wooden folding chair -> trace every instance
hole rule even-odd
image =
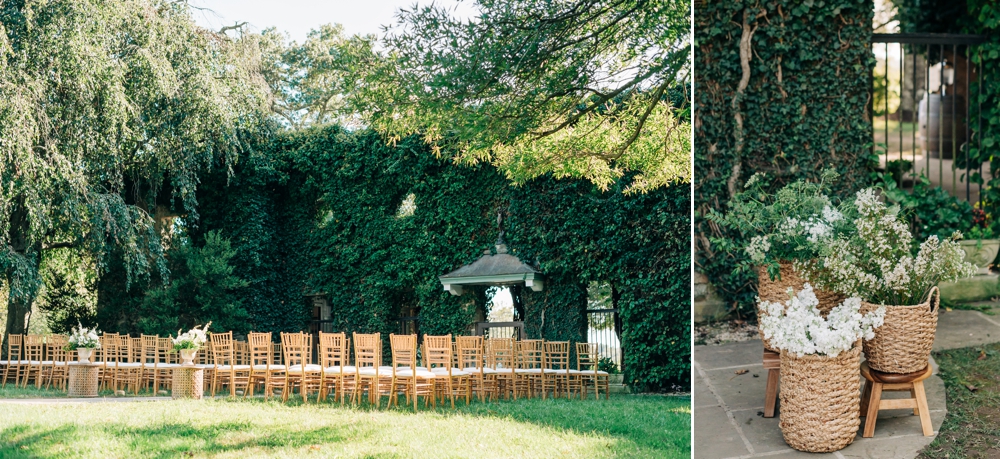
[[[486,357],[487,361],[486,366],[493,371],[486,374],[487,378],[496,379],[498,394],[506,400],[512,397],[517,400],[517,393],[515,387],[517,360],[514,347],[515,342],[513,338],[490,338],[485,340],[486,346]]]
[[[286,368],[286,378],[282,393],[283,401],[287,401],[290,394],[298,387],[304,403],[308,401],[309,392],[316,391],[318,400],[322,381],[323,369],[319,365],[311,363],[311,335],[301,332],[297,333],[281,333],[282,347]]]
[[[390,334],[390,345],[392,353],[392,380],[390,390],[390,403],[393,407],[398,404],[398,395],[401,390],[406,397],[407,403],[412,400],[414,410],[417,410],[419,396],[424,396],[425,406],[436,406],[435,397],[435,373],[418,367],[417,362],[417,338],[416,334],[404,335]]]
[[[571,393],[575,388],[580,395],[581,400],[587,398],[590,384],[593,384],[595,399],[599,399],[599,395],[602,389],[608,399],[609,377],[608,373],[598,369],[599,357],[599,350],[596,343],[576,343],[577,363],[577,370],[570,370],[570,387]]]
[[[2,384],[0,384],[0,387],[5,387],[8,380],[12,375],[14,385],[17,386],[22,369],[22,366],[26,364],[23,358],[23,335],[19,334],[9,334],[7,343],[8,345],[7,356],[7,360],[3,361],[4,369]]]
[[[569,389],[569,377],[570,341],[544,341],[543,346],[542,396],[545,399],[547,393],[551,391],[553,398],[558,398],[560,394],[565,393],[567,398],[570,398]]]
[[[360,400],[361,394],[367,391],[370,403],[380,406],[381,395],[391,395],[392,383],[392,372],[391,367],[382,365],[382,342],[379,333],[369,334],[362,334],[354,333],[353,338],[355,350],[355,363],[358,373],[358,385],[352,398],[354,402]]]
[[[113,372],[114,384],[114,389],[116,393],[119,387],[125,392],[132,391],[138,395],[143,369],[142,364],[135,359],[137,353],[134,348],[137,342],[141,345],[141,340],[136,339],[126,335],[120,335],[116,337],[117,339],[117,351],[118,355],[115,363]]]
[[[469,373],[453,367],[452,350],[452,334],[441,336],[424,335],[424,347],[426,355],[427,368],[436,375],[435,382],[437,392],[441,395],[450,399],[452,408],[455,407],[455,396],[464,396],[467,406],[470,402],[470,390]]]
[[[350,365],[350,356],[348,340],[345,333],[331,333],[319,332],[319,350],[320,364],[323,368],[322,387],[319,398],[324,401],[331,392],[343,403],[346,392],[356,390],[357,382],[357,369]]]
[[[53,384],[58,388],[62,389],[64,387],[68,373],[67,364],[68,358],[68,354],[65,348],[68,343],[68,335],[53,334],[47,337],[45,341],[45,359],[42,363],[43,373],[48,373],[44,376],[46,388],[50,388]]]
[[[250,365],[241,365],[236,363],[235,347],[231,331],[223,333],[213,333],[209,335],[211,343],[214,363],[213,367],[214,371],[211,392],[214,397],[219,386],[228,385],[231,397],[235,397],[241,388],[244,396],[249,390],[250,373],[251,369]]]
[[[284,388],[285,382],[285,366],[279,363],[275,364],[273,358],[272,333],[251,332],[248,336],[248,350],[251,368],[250,379],[250,394],[252,395],[255,386],[261,386],[266,401],[273,394],[273,388]]]
[[[514,342],[515,348],[515,354],[517,357],[517,365],[515,371],[514,387],[515,397],[517,393],[523,393],[529,398],[541,392],[544,384],[544,379],[545,375],[543,371],[544,357],[543,344],[543,340],[522,340]]]
[[[494,400],[499,396],[498,383],[494,370],[486,366],[484,346],[484,338],[480,336],[460,336],[455,338],[458,352],[458,367],[470,375],[470,390],[479,397],[480,401],[489,400]]]
[[[27,361],[25,366],[26,370],[23,375],[22,383],[22,387],[27,387],[28,381],[32,379],[33,374],[36,388],[41,387],[42,377],[42,370],[44,355],[44,340],[41,335],[33,334],[24,335],[23,345],[24,351],[24,359]]]

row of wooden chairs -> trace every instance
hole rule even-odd
[[[416,335],[390,335],[391,365],[384,365],[382,340],[379,334],[320,333],[318,347],[313,345],[313,335],[304,333],[281,333],[281,344],[272,342],[272,333],[250,333],[246,341],[234,340],[232,332],[210,334],[210,340],[198,356],[198,363],[204,365],[213,396],[221,388],[228,388],[231,396],[250,395],[259,390],[268,398],[279,390],[284,401],[296,391],[307,401],[311,394],[324,401],[332,394],[335,399],[356,403],[364,397],[377,404],[386,396],[393,405],[401,394],[415,406],[420,397],[433,406],[439,400],[469,399],[474,396],[484,399],[560,396],[585,398],[593,390],[596,399],[603,392],[608,395],[608,374],[597,370],[598,354],[596,344],[576,343],[576,369],[570,368],[570,343],[471,336],[426,336],[418,348]],[[101,365],[101,388],[139,393],[141,389],[169,389],[173,368],[178,367],[177,354],[170,352],[173,340],[152,335],[136,337],[105,332],[93,361]],[[1,362],[4,384],[66,387],[67,362],[75,360],[75,354],[63,350],[68,338],[64,335],[11,335],[8,341],[8,359]],[[354,358],[351,362],[352,339]]]
[[[239,364],[232,333],[212,334],[210,338],[214,363],[211,387],[213,396],[220,388],[228,387],[231,397],[241,393],[247,397],[261,390],[265,398],[271,397],[280,388],[283,401],[296,391],[306,401],[313,395],[320,401],[332,396],[340,401],[356,403],[365,398],[378,406],[384,396],[395,406],[401,394],[416,407],[419,398],[423,398],[426,404],[436,406],[437,401],[447,399],[453,407],[456,397],[467,402],[474,396],[482,400],[503,398],[563,396],[584,398],[593,390],[596,399],[602,391],[608,397],[608,375],[597,369],[598,355],[596,344],[576,343],[577,369],[570,367],[570,343],[538,340],[488,339],[478,336],[424,336],[423,344],[418,347],[416,335],[390,335],[391,365],[384,365],[381,334],[354,334],[349,339],[345,333],[320,333],[319,337],[317,365],[312,363],[312,335],[303,333],[281,333],[282,364],[275,364],[270,333],[251,333],[248,338],[249,363]],[[353,341],[354,362],[350,361]]]

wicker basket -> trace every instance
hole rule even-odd
[[[69,397],[98,397],[99,393],[99,378],[100,366],[93,364],[86,364],[80,364],[68,365],[68,370],[67,393]]]
[[[809,452],[833,452],[844,448],[853,442],[860,424],[860,393],[859,372],[861,348],[860,341],[852,349],[833,358],[813,355],[798,357],[786,352],[781,352],[780,413],[780,426],[786,443],[797,450]]]
[[[184,398],[203,399],[205,373],[203,367],[193,366],[182,366],[180,367],[175,367],[173,371],[171,395],[173,399],[180,399]]]
[[[886,310],[884,324],[875,330],[875,338],[864,342],[864,353],[870,368],[881,372],[902,374],[916,372],[927,366],[935,336],[940,300],[939,288],[933,287],[926,301],[918,305],[902,306],[886,306]],[[865,314],[879,307],[879,305],[863,302],[861,312]]]
[[[767,272],[765,267],[761,266],[757,267],[757,272],[759,281],[758,288],[758,296],[760,301],[778,302],[783,303],[789,301],[788,289],[792,288],[796,292],[802,289],[805,282],[795,271],[791,262],[780,262],[780,279],[772,280]],[[819,301],[818,308],[823,316],[825,317],[829,311],[844,301],[845,296],[829,291],[814,289],[814,293]],[[764,344],[764,348],[769,351],[778,352],[763,335],[763,331],[759,330],[760,336]],[[758,304],[758,316],[762,315]]]

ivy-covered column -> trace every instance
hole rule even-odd
[[[708,2],[695,9],[695,142],[695,166],[699,176],[695,184],[695,219],[696,269],[705,275],[731,306],[748,310],[753,298],[751,274],[734,274],[731,269],[742,254],[720,251],[717,240],[734,238],[703,218],[712,208],[724,211],[729,198],[756,172],[768,173],[778,186],[801,178],[817,178],[822,170],[832,167],[842,175],[835,191],[846,194],[868,185],[873,164],[871,122],[868,115],[870,77],[875,61],[870,49],[873,9],[872,0],[838,0],[821,2],[790,0],[769,1],[743,0],[727,2]]]

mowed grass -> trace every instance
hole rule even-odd
[[[117,403],[0,403],[0,457],[7,458],[175,458],[198,457],[225,458],[269,457],[276,458],[323,457],[366,458],[399,458],[422,457],[449,458],[479,457],[488,458],[690,458],[690,397],[619,395],[607,400],[526,400],[460,404],[454,410],[443,408],[413,412],[411,408],[377,409],[369,406],[353,407],[336,404],[266,401],[259,399],[219,399]]]
[[[981,346],[936,352],[934,357],[940,367],[940,375],[945,382],[948,413],[936,439],[922,451],[919,457],[924,459],[951,458],[1000,458],[1000,388],[1000,342]]]

